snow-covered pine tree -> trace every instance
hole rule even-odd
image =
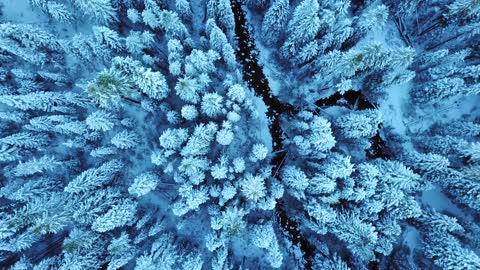
[[[303,0],[295,9],[293,16],[288,23],[287,29],[288,37],[281,49],[282,55],[287,59],[296,54],[301,46],[313,40],[319,32],[321,24],[320,19],[318,15],[319,11],[319,4],[317,0]]]
[[[262,24],[262,32],[263,40],[268,44],[275,44],[280,41],[284,34],[284,30],[286,26],[290,10],[289,9],[289,0],[275,0],[271,6],[265,14]]]
[[[127,199],[118,204],[114,205],[104,214],[100,216],[93,222],[92,226],[92,230],[103,233],[125,225],[134,220],[136,211],[137,203]]]
[[[116,20],[117,13],[111,0],[73,0],[74,4],[79,7],[82,11],[88,15],[93,17],[97,21],[101,23],[110,23]]]
[[[136,133],[128,131],[129,130],[125,130],[119,133],[118,133],[111,139],[111,143],[116,147],[123,150],[123,149],[127,149],[135,147],[139,142],[140,141],[139,137]]]
[[[155,189],[160,182],[160,178],[156,174],[149,172],[145,173],[143,173],[135,177],[133,184],[127,189],[129,193],[138,197],[142,196]]]
[[[380,112],[376,110],[363,110],[365,111],[352,112],[337,119],[336,124],[342,131],[342,135],[343,133],[346,138],[369,138],[374,136],[377,132],[378,126],[381,122],[382,117]]]

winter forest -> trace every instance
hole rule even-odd
[[[116,269],[151,270],[308,269],[331,270],[480,270],[480,0],[0,0],[0,270],[65,270]]]

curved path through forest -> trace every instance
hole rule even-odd
[[[272,138],[273,150],[274,156],[271,163],[277,173],[281,167],[286,157],[287,152],[283,147],[283,133],[279,117],[283,114],[295,115],[298,111],[293,105],[281,102],[277,97],[272,94],[268,81],[257,59],[257,52],[254,38],[250,35],[248,25],[244,11],[240,0],[231,0],[232,7],[235,19],[235,32],[238,43],[237,57],[243,67],[243,78],[268,107],[267,114],[269,121],[269,128]],[[300,225],[294,220],[289,218],[286,210],[284,200],[277,201],[276,213],[276,217],[279,227],[287,236],[293,244],[299,246],[303,253],[304,267],[311,270],[316,248],[307,239],[299,229]],[[339,105],[338,101],[342,99],[346,100],[347,104],[354,105],[358,110],[369,109],[373,109],[377,106],[367,100],[360,91],[356,91],[350,90],[343,94],[336,93],[328,98],[316,101],[315,105],[319,107]],[[390,157],[388,150],[378,131],[377,134],[370,140],[373,145],[365,151],[369,159],[381,158],[386,159]]]
[[[240,61],[243,67],[243,78],[268,107],[267,114],[270,122],[269,129],[272,137],[274,157],[272,159],[271,164],[276,172],[279,170],[286,156],[286,152],[283,148],[283,132],[280,123],[280,115],[285,113],[294,114],[298,111],[291,105],[280,102],[271,92],[266,76],[264,75],[262,67],[258,64],[255,43],[254,39],[249,35],[249,31],[242,5],[239,0],[231,0],[233,10],[235,19],[235,31],[238,41],[237,57]],[[315,246],[308,242],[299,229],[299,224],[288,217],[283,201],[278,201],[276,209],[276,218],[279,226],[291,241],[294,245],[298,245],[303,252],[305,261],[304,265],[306,269],[311,269],[312,261],[315,251]]]

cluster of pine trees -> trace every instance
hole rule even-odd
[[[276,90],[282,100],[295,106],[301,112],[284,116],[283,124],[288,152],[280,178],[286,189],[287,211],[301,223],[301,232],[317,246],[313,263],[315,269],[478,269],[480,265],[478,238],[479,161],[478,157],[479,129],[478,98],[480,83],[479,25],[480,5],[478,1],[328,1],[306,0],[298,1],[276,0],[269,2],[251,0],[246,4],[254,22],[255,40],[266,48],[260,52],[264,67],[269,70],[276,82]],[[408,102],[401,104],[401,123],[388,122],[390,111],[384,109],[391,96],[399,98],[396,92],[402,91]],[[305,251],[302,260],[309,260],[312,255]]]
[[[17,0],[29,3],[23,17],[6,19],[8,15],[0,11],[0,268],[13,270],[88,269],[336,269],[480,269],[480,180],[480,96],[480,2],[476,0],[410,0],[406,1],[288,0]],[[243,59],[247,55],[259,58],[273,89],[264,89],[245,79],[255,59]],[[249,38],[260,53],[243,51],[239,46],[239,38]],[[399,107],[397,121],[391,122],[388,107]],[[284,111],[272,113],[273,101],[283,104]],[[238,25],[240,16],[246,16],[248,25]],[[404,104],[394,98],[402,92]],[[32,23],[28,18],[36,18],[45,23]]]

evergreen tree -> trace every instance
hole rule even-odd
[[[190,177],[190,181],[193,181],[198,184],[205,177],[204,173],[208,168],[209,162],[208,160],[204,158],[194,157],[185,157],[187,158],[183,158],[179,167],[179,171],[189,177]]]
[[[465,156],[471,159],[473,162],[478,163],[480,162],[480,142],[475,142],[477,143],[471,143],[470,147],[469,148],[465,150],[464,156]]]
[[[219,21],[220,26],[221,26],[229,31],[233,31],[235,24],[234,16],[231,5],[230,1],[226,0],[208,0],[208,15],[210,18],[214,18]]]
[[[110,51],[108,47],[102,44],[102,40],[95,40],[94,38],[87,36],[83,34],[76,34],[68,43],[68,52],[70,53],[79,60],[88,64],[93,65],[100,63],[104,63],[110,60],[112,56]]]
[[[159,183],[160,179],[157,175],[153,173],[147,172],[148,173],[143,173],[139,175],[134,179],[134,183],[127,189],[129,193],[138,197],[142,196],[155,189]]]
[[[265,14],[262,24],[262,30],[263,40],[268,44],[274,44],[278,42],[281,38],[288,20],[289,12],[289,1],[285,0],[275,0],[272,5]]]
[[[227,96],[232,100],[239,103],[243,102],[245,100],[246,94],[245,90],[242,86],[238,84],[233,84],[229,89],[227,93]]]
[[[65,187],[65,191],[71,193],[79,193],[88,191],[94,189],[110,182],[117,173],[120,172],[124,164],[119,160],[115,159],[104,163],[100,166],[101,167],[88,169],[77,176]]]
[[[252,162],[254,162],[265,159],[266,158],[269,151],[267,147],[265,145],[261,144],[254,144],[252,147],[252,151],[250,157],[249,157]]]
[[[244,159],[241,157],[236,157],[232,162],[234,172],[238,173],[242,173],[246,168]]]
[[[283,256],[281,251],[280,250],[279,245],[277,241],[272,241],[272,242],[269,247],[266,259],[269,263],[271,267],[275,268],[279,268],[282,266],[283,262]]]
[[[212,122],[205,124],[200,124],[195,127],[193,134],[188,140],[186,145],[181,151],[181,156],[194,156],[203,155],[207,154],[209,150],[210,144],[213,140],[218,129],[218,125]]]
[[[224,45],[222,49],[222,55],[225,62],[227,66],[230,70],[235,70],[235,69],[237,65],[235,50],[234,51],[233,47],[228,43]]]
[[[301,63],[299,64],[308,62],[312,60],[320,53],[319,50],[320,50],[318,42],[314,40],[301,47],[298,53],[299,54],[295,56],[296,62]]]
[[[169,70],[172,75],[178,76],[180,75],[182,71],[182,67],[184,59],[184,50],[183,46],[179,40],[177,39],[170,39],[168,42],[168,52]]]
[[[235,207],[229,207],[224,211],[222,211],[221,216],[220,225],[222,230],[228,234],[226,235],[233,236],[239,234],[241,230],[242,230],[246,227],[246,223],[243,219],[245,212],[241,209],[239,209]]]
[[[112,129],[114,125],[113,120],[114,122],[114,116],[110,113],[103,110],[98,110],[88,115],[85,121],[89,129],[96,130],[107,131]]]
[[[107,156],[112,155],[117,153],[117,149],[114,147],[100,147],[93,149],[90,153],[90,155],[93,157],[99,158],[103,158]]]
[[[261,199],[266,196],[265,180],[260,176],[258,175],[252,176],[254,175],[248,174],[247,174],[241,183],[241,189],[242,193],[246,198],[248,200],[255,202],[259,201]]]
[[[109,252],[110,262],[107,269],[118,269],[125,265],[133,258],[134,254],[134,249],[131,244],[128,235],[124,231],[119,237],[111,240],[107,248],[108,252]]]
[[[136,81],[136,83],[139,87],[142,92],[146,94],[153,99],[160,100],[166,98],[169,92],[169,88],[166,81],[165,77],[159,72],[152,72],[151,69],[144,69]]]
[[[160,143],[161,146],[166,149],[171,149],[175,150],[180,149],[180,148],[184,142],[188,139],[188,131],[185,129],[166,129],[162,134],[159,139]]]
[[[228,43],[227,37],[226,36],[220,28],[213,23],[212,22],[213,26],[211,30],[210,29],[209,40],[210,44],[210,48],[216,50],[217,52],[221,52],[224,46],[224,45]]]
[[[65,99],[61,93],[51,92],[35,92],[21,95],[0,95],[0,102],[9,106],[22,110],[32,110],[53,111],[59,106],[67,105],[70,103],[69,100]]]
[[[104,71],[98,74],[94,81],[90,82],[87,88],[87,91],[90,96],[103,107],[108,107],[111,105],[119,105],[122,97],[133,98],[138,97],[138,93],[133,89],[129,81],[122,77],[116,72],[104,70]]]
[[[178,216],[182,216],[192,210],[197,210],[201,204],[205,203],[208,199],[208,193],[207,189],[203,188],[194,189],[191,185],[184,184],[179,189],[179,193],[181,197],[178,201],[173,204],[172,210],[174,214]]]
[[[176,0],[175,3],[175,7],[177,12],[183,17],[185,17],[190,18],[193,14],[191,10],[190,4],[188,0]]]
[[[423,239],[423,241],[426,246],[424,250],[426,256],[431,259],[439,267],[446,269],[475,269],[480,267],[480,258],[472,251],[463,247],[458,239],[453,234],[463,232],[464,228],[459,224],[456,219],[439,213],[434,211],[430,210],[417,219],[422,230],[426,233]]]
[[[27,176],[32,175],[38,173],[42,173],[45,171],[52,171],[53,169],[61,164],[61,162],[55,160],[54,157],[46,156],[44,156],[38,159],[34,158],[33,158],[29,160],[26,162],[20,162],[15,169],[15,175],[18,176]]]
[[[296,7],[292,18],[288,23],[287,31],[288,33],[288,37],[282,47],[282,55],[286,58],[295,55],[298,51],[300,46],[309,42],[313,40],[319,32],[321,24],[320,23],[320,18],[318,17],[319,9],[319,5],[317,0],[304,0]]]
[[[381,115],[379,111],[373,110],[366,110],[364,111],[356,112],[352,112],[337,119],[336,123],[339,127],[346,138],[359,138],[363,137],[368,138],[372,137],[377,133],[378,126],[381,122]]]
[[[0,162],[14,161],[19,158],[19,152],[17,147],[6,145],[8,144],[1,144],[0,147]]]
[[[17,133],[1,138],[0,139],[0,143],[16,147],[35,149],[41,149],[48,144],[48,137],[44,134],[38,134],[27,132],[20,132],[22,133]]]
[[[194,49],[186,58],[185,72],[187,76],[199,76],[204,73],[208,74],[216,70],[214,62],[220,59],[220,55],[216,51],[210,50],[206,52],[200,50]]]
[[[95,18],[99,22],[104,23],[108,23],[112,22],[116,20],[116,11],[113,5],[110,0],[74,0],[74,4],[80,8],[83,12]]]
[[[113,205],[111,209],[109,210],[103,215],[99,217],[93,222],[92,226],[92,230],[99,232],[106,232],[118,227],[126,225],[134,219],[137,205],[135,202],[128,200],[124,200],[119,204]]]
[[[321,117],[313,115],[313,113],[306,111],[302,111],[296,115],[296,117],[290,121],[287,143],[295,145],[295,151],[302,156],[321,157],[332,148],[333,148],[336,142],[332,134],[331,125],[327,120]]]
[[[222,105],[223,99],[223,97],[216,93],[206,93],[202,98],[201,107],[202,113],[208,116],[209,117],[214,118],[222,114],[223,104]]]
[[[113,50],[117,50],[117,51],[122,49],[124,45],[123,44],[120,35],[116,32],[107,27],[103,26],[97,26],[92,28],[95,38],[98,41],[102,44],[104,44],[108,47]]]
[[[291,165],[288,165],[282,170],[281,179],[289,189],[287,191],[296,198],[301,199],[306,198],[304,193],[309,184],[309,180],[303,171],[296,167]]]
[[[46,4],[43,9],[54,19],[60,21],[60,22],[69,23],[73,20],[73,16],[72,14],[64,4],[62,4],[52,1],[47,1]]]
[[[480,13],[480,5],[477,1],[469,0],[457,0],[447,5],[447,14],[446,12],[447,17],[459,17],[463,15],[463,16],[468,17],[474,17],[479,15]]]
[[[216,135],[216,141],[221,145],[222,145],[226,146],[231,144],[234,138],[234,134],[230,127],[224,127],[218,131]]]
[[[185,26],[176,12],[168,10],[162,10],[155,2],[149,1],[150,5],[142,12],[142,15],[144,23],[153,29],[160,29],[164,30],[169,37],[178,38],[185,38],[188,36],[188,32]]]
[[[313,264],[315,268],[315,269],[336,270],[351,270],[345,262],[336,254],[334,254],[332,259],[328,258],[329,259],[323,259],[318,258],[321,256],[315,256],[315,260]]]
[[[421,103],[439,103],[446,100],[459,96],[466,92],[464,80],[460,78],[446,78],[438,80],[426,84],[421,90],[413,92],[414,101]]]
[[[356,257],[357,255],[359,259],[365,261],[370,261],[374,259],[374,252],[373,248],[377,241],[378,235],[373,225],[362,221],[359,217],[348,213],[344,213],[346,214],[339,215],[335,223],[333,230],[338,237],[342,240],[346,242],[349,248]]]
[[[24,24],[18,24],[4,23],[0,25],[0,33],[1,43],[0,47],[3,53],[9,54],[17,56],[34,65],[42,65],[53,62],[62,62],[61,54],[63,53],[63,49],[59,42],[55,39],[53,35],[44,31],[39,28],[32,25]]]
[[[190,77],[184,77],[186,78],[179,79],[175,87],[176,94],[183,100],[187,102],[193,103],[195,104],[199,102],[200,98],[200,97],[198,93],[198,84],[196,79],[188,78]]]
[[[181,110],[181,116],[187,120],[193,120],[198,117],[198,112],[195,106],[191,105],[184,105]]]
[[[139,11],[133,8],[129,8],[127,11],[127,16],[131,22],[132,21],[134,23],[141,22],[142,20],[141,13],[140,15]]]
[[[117,134],[111,139],[111,143],[116,147],[123,150],[123,149],[127,149],[135,147],[138,143],[140,141],[138,135],[135,133],[125,130]]]
[[[154,41],[154,36],[151,32],[147,31],[142,32],[136,31],[130,31],[129,36],[125,38],[125,44],[128,51],[133,54],[140,55],[144,52],[143,51],[149,48],[153,45]]]
[[[383,5],[379,5],[375,7],[373,7],[363,12],[357,23],[357,27],[362,33],[366,33],[374,28],[384,26],[387,20],[388,16],[388,10],[387,6]]]

